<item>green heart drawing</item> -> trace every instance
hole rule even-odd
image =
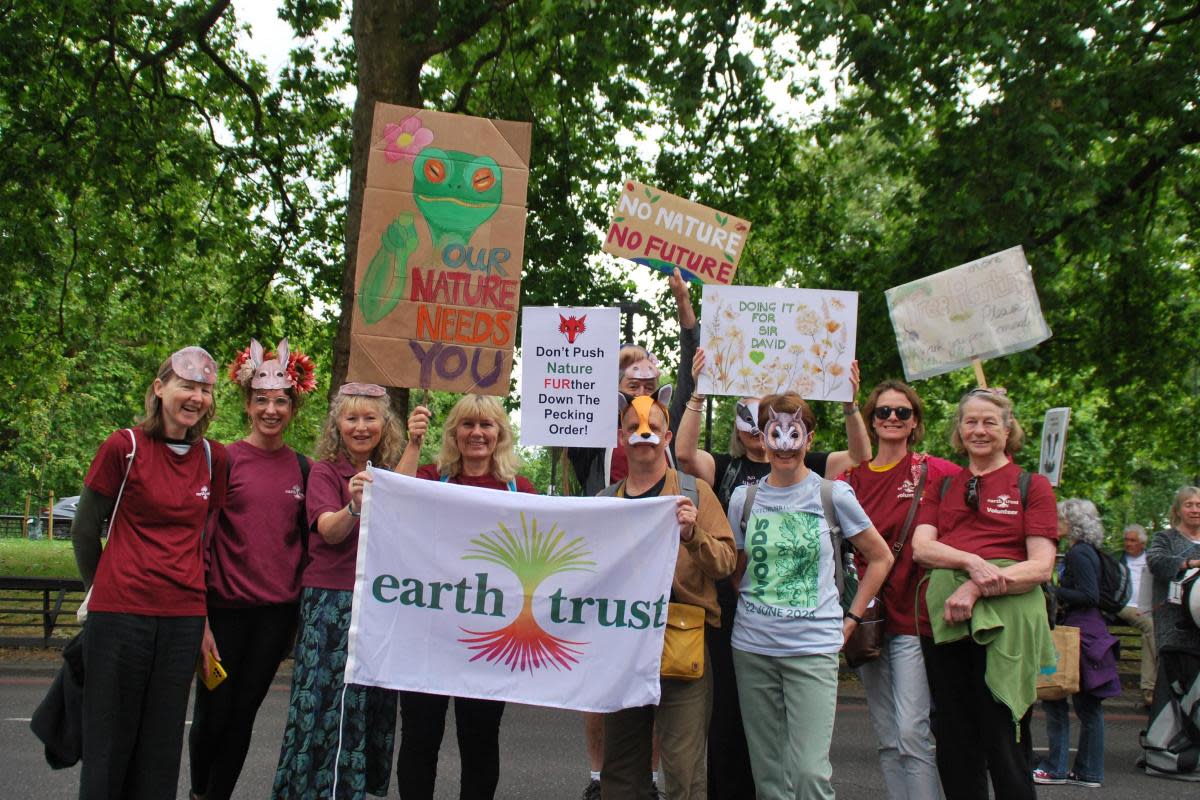
[[[765,357],[765,353],[761,351],[757,350],[751,350],[748,355],[751,361],[757,365],[761,364]]]

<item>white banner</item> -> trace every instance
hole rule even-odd
[[[526,446],[611,447],[616,439],[620,312],[615,308],[526,307],[522,309],[521,398],[520,442]]]
[[[412,478],[377,470],[364,498],[346,673],[347,682],[399,689],[601,712],[659,702],[659,672],[667,603],[679,545],[674,496],[643,500],[551,497],[462,486]]]
[[[855,359],[858,297],[857,292],[706,284],[703,288],[702,342],[707,363],[697,382],[698,393],[740,396],[759,396],[793,390],[806,399],[847,401],[854,399],[849,379],[851,363]]]
[[[886,298],[907,380],[924,379],[970,365],[973,360],[983,360],[1028,349],[1050,337],[1051,333],[1043,317],[1031,271],[1022,247],[1018,246],[888,290]]]

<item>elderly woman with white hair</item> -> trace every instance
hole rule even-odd
[[[1043,701],[1047,717],[1048,755],[1034,771],[1034,782],[1042,784],[1070,784],[1095,788],[1102,786],[1104,771],[1104,736],[1103,699],[1120,694],[1121,688],[1117,670],[1118,640],[1109,632],[1099,609],[1101,559],[1098,551],[1103,543],[1103,528],[1095,505],[1089,500],[1073,498],[1058,502],[1059,537],[1069,542],[1063,574],[1055,590],[1060,606],[1067,610],[1061,624],[1080,628],[1080,691],[1073,696],[1075,712],[1080,722],[1079,744],[1073,770],[1067,770],[1070,739],[1070,725],[1066,699]]]

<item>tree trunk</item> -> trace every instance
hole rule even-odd
[[[357,59],[357,95],[352,118],[353,137],[349,195],[345,227],[346,255],[341,287],[341,314],[334,346],[330,400],[346,379],[355,288],[358,238],[361,220],[373,115],[376,102],[422,107],[419,75],[425,59],[425,49],[419,44],[434,27],[438,8],[436,0],[409,0],[402,2],[383,0],[354,0],[351,24]],[[407,419],[408,389],[393,389],[389,391],[394,408],[402,420]]]

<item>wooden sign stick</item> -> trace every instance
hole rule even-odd
[[[568,456],[568,448],[564,447],[560,449],[561,467],[561,496],[570,496],[570,464]]]
[[[981,360],[977,359],[972,359],[972,367],[973,367],[977,383],[979,388],[988,388],[988,387]]]

